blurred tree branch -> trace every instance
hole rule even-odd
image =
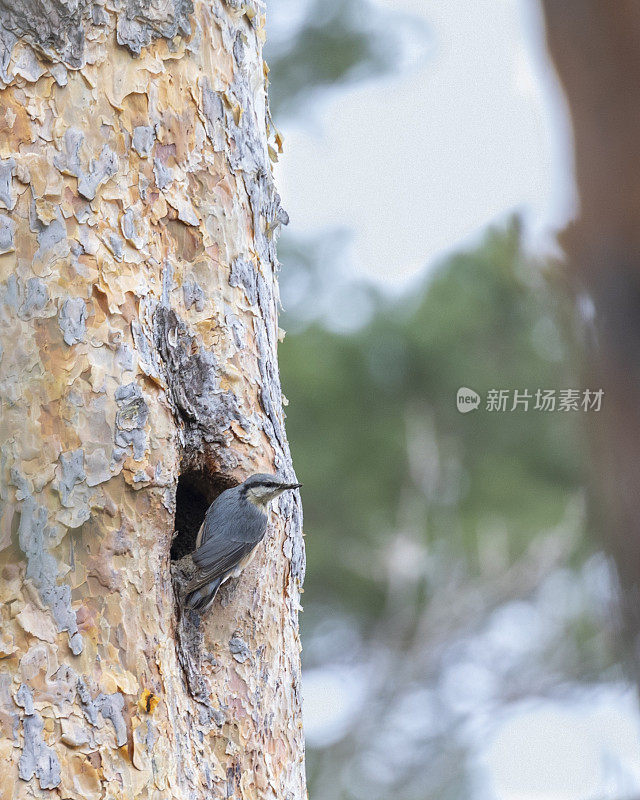
[[[605,390],[604,411],[589,418],[594,476],[603,541],[616,562],[621,583],[621,601],[624,636],[636,681],[640,681],[640,476],[638,465],[640,450],[640,5],[633,0],[611,3],[600,0],[543,0],[549,49],[565,91],[573,124],[576,175],[580,200],[580,218],[564,232],[561,242],[570,260],[570,272],[577,294],[588,295],[594,316],[594,340],[588,356],[587,376],[590,383]]]

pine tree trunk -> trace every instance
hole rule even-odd
[[[288,493],[275,504],[267,536],[249,570],[225,588],[198,630],[178,626],[169,563],[191,549],[207,504],[223,489],[260,470],[294,477],[284,427],[276,354],[278,338],[275,233],[284,219],[271,175],[263,61],[264,14],[253,2],[169,0],[151,5],[133,0],[95,5],[70,0],[0,0],[0,345],[0,603],[0,798],[272,798],[296,800],[305,796],[297,615],[304,562],[299,501]]]
[[[580,199],[579,218],[562,234],[561,241],[569,258],[570,276],[579,296],[588,295],[594,308],[587,376],[590,387],[604,389],[602,412],[589,416],[589,432],[592,444],[592,473],[598,497],[593,509],[598,513],[604,546],[614,556],[620,581],[622,624],[629,664],[640,686],[640,409],[640,5],[630,0],[608,3],[597,0],[543,0],[549,49],[565,91],[573,127],[576,177]]]

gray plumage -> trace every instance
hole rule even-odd
[[[268,522],[268,503],[283,491],[300,487],[297,483],[286,483],[276,476],[267,474],[257,474],[249,477],[243,483],[220,494],[208,509],[196,542],[196,548],[190,557],[192,564],[184,591],[184,607],[194,609],[203,614],[209,609],[221,584],[229,577],[237,576],[253,557],[255,548],[264,537]]]

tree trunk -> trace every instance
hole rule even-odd
[[[300,798],[305,797],[297,614],[304,562],[299,501],[289,492],[276,503],[268,533],[250,569],[226,587],[198,629],[178,625],[169,563],[191,549],[207,504],[223,489],[260,470],[294,476],[284,429],[276,351],[278,338],[275,233],[284,216],[271,177],[263,61],[264,15],[254,2],[169,0],[152,4],[126,0],[103,4],[57,0],[0,0],[0,144],[0,400],[0,602],[0,797],[121,798]]]
[[[543,0],[549,47],[566,94],[573,125],[576,175],[580,200],[579,218],[562,236],[576,292],[590,297],[594,312],[594,334],[587,374],[592,387],[604,389],[602,412],[588,417],[593,448],[593,473],[599,495],[599,511],[604,544],[615,559],[620,580],[623,625],[631,665],[640,686],[640,400],[640,6],[633,0],[608,3],[601,0]]]

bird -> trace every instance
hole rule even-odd
[[[258,473],[250,476],[242,483],[221,493],[208,508],[197,536],[195,550],[180,561],[188,561],[187,568],[182,570],[185,580],[182,592],[184,609],[193,609],[202,616],[209,610],[221,584],[231,577],[237,577],[254,557],[257,546],[264,537],[267,529],[269,503],[284,491],[298,489],[302,484],[286,482],[272,474]]]

